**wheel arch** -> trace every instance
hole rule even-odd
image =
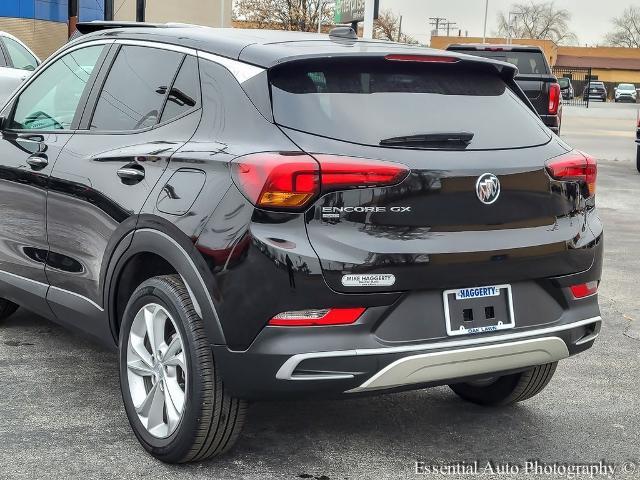
[[[206,332],[211,343],[217,345],[226,345],[216,306],[220,297],[216,282],[206,262],[191,239],[178,228],[166,220],[152,215],[141,215],[135,230],[128,233],[115,250],[106,271],[104,288],[105,308],[113,338],[117,346],[122,312],[124,311],[122,294],[133,291],[141,282],[136,282],[136,278],[142,281],[157,275],[176,273],[180,275],[186,286],[196,310],[203,320]],[[138,274],[131,282],[126,282],[126,277],[134,272]]]

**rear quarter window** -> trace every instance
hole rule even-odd
[[[549,68],[543,53],[534,51],[499,51],[477,50],[458,50],[462,53],[502,61],[513,64],[518,68],[519,74],[523,74],[527,75],[536,74],[542,75],[549,74]]]
[[[544,144],[550,140],[550,135],[539,119],[515,94],[490,66],[471,67],[453,64],[422,64],[363,59],[325,60],[297,62],[278,67],[269,71],[274,117],[278,124],[308,133],[360,144],[378,146],[383,139],[401,136],[459,132],[473,132],[473,138],[467,150],[519,148]]]

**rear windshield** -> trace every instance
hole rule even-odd
[[[539,119],[507,86],[490,65],[472,68],[451,64],[418,64],[409,62],[338,60],[290,63],[270,71],[270,77],[274,117],[278,124],[308,133],[360,144],[377,146],[385,139],[406,136],[466,132],[474,135],[466,149],[471,150],[517,148],[545,144],[551,136]]]
[[[562,77],[563,78],[558,78],[558,82],[562,88],[568,87],[570,83],[570,81],[568,78]]]
[[[459,50],[463,53],[507,62],[515,65],[518,69],[520,74],[549,74],[547,63],[542,52],[534,52],[528,51],[524,52],[512,51],[490,51],[482,50],[466,51]]]
[[[631,84],[620,84],[618,87],[619,90],[631,90],[631,91],[635,90],[635,86]]]

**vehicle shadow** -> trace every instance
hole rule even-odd
[[[202,463],[175,467],[156,462],[137,445],[121,405],[116,353],[92,343],[88,337],[75,334],[22,310],[5,323],[0,331],[0,349],[22,348],[25,356],[34,356],[28,362],[39,363],[38,356],[49,356],[46,360],[49,369],[48,400],[28,392],[34,385],[29,383],[21,385],[33,409],[41,401],[51,408],[50,416],[63,407],[75,429],[53,438],[93,449],[91,455],[100,463],[101,449],[94,446],[104,443],[112,450],[165,471],[187,473],[198,478],[207,471],[209,476],[222,471],[232,474],[229,478],[240,478],[240,468],[248,462],[261,464],[267,472],[288,472],[290,478],[318,475],[310,471],[310,465],[326,466],[332,478],[345,467],[346,458],[365,469],[390,469],[394,471],[409,471],[416,460],[435,461],[521,461],[538,457],[537,452],[554,450],[554,442],[560,452],[566,437],[549,412],[555,403],[543,393],[535,399],[516,406],[499,409],[480,407],[463,402],[446,387],[378,396],[331,400],[308,400],[255,402],[250,405],[247,424],[235,448],[220,458]],[[83,365],[83,376],[68,374],[79,362]],[[95,420],[101,418],[103,432],[96,432]],[[66,352],[53,358],[49,352]],[[89,400],[85,392],[93,392]]]

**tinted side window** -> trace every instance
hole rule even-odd
[[[20,95],[17,101],[10,127],[14,129],[31,129],[50,130],[69,129],[73,120],[81,97],[103,49],[102,44],[73,51],[57,60],[46,68]]]
[[[108,75],[98,101],[93,117],[90,128],[113,131],[136,130],[150,127],[158,123],[168,89],[184,56],[180,53],[154,48],[134,46],[123,46],[119,52]]]
[[[4,36],[3,40],[13,64],[14,68],[33,71],[38,65],[38,61],[24,46],[12,39]]]
[[[161,122],[167,121],[180,116],[198,106],[200,102],[200,83],[197,58],[193,56],[186,56],[182,66],[167,98],[165,107],[161,118]]]

